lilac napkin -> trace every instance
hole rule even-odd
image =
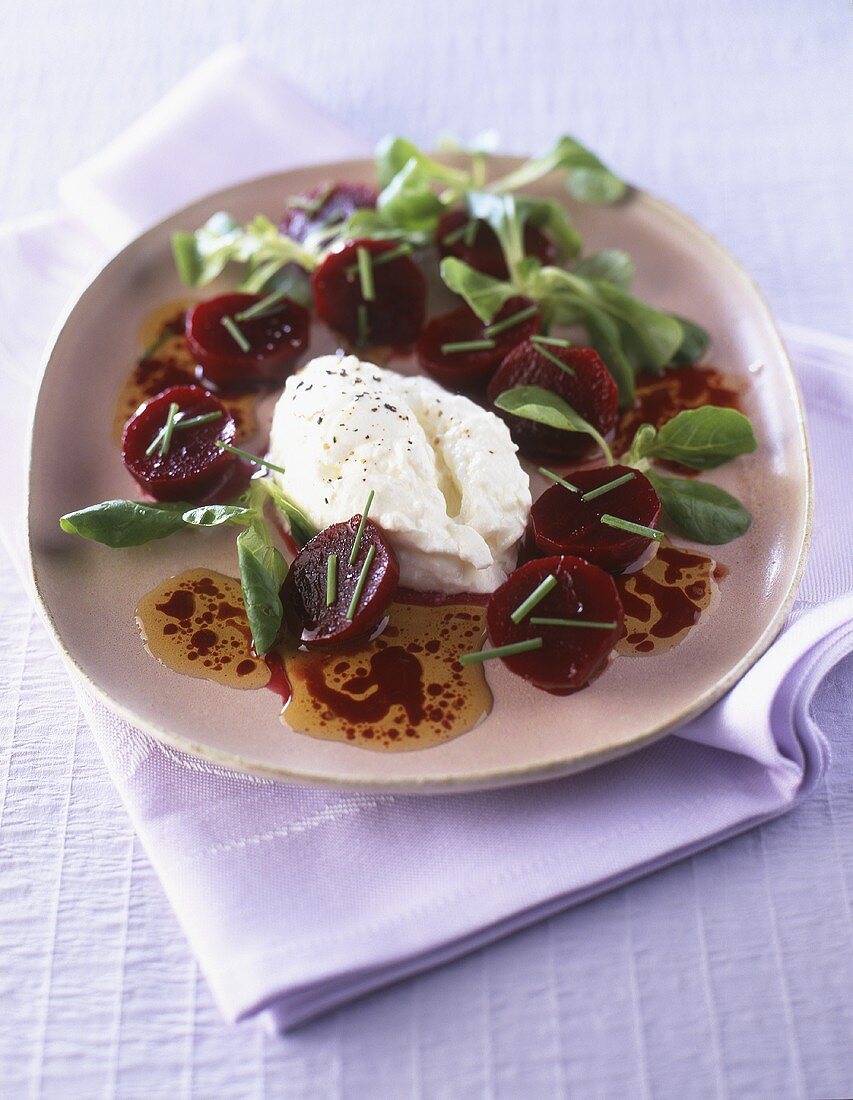
[[[819,502],[812,559],[787,631],[735,688],[709,712],[671,737],[620,761],[567,780],[501,792],[426,798],[334,793],[291,787],[228,772],[163,747],[78,691],[105,760],[225,1016],[235,1020],[263,1011],[270,1026],[286,1028],[371,989],[442,962],[786,811],[811,790],[825,765],[825,742],[809,716],[809,703],[824,673],[853,646],[850,508],[824,518]],[[310,160],[352,155],[362,149],[281,81],[237,50],[213,57],[104,154],[65,177],[61,190],[66,209],[0,230],[0,256],[18,277],[0,288],[0,313],[7,342],[0,352],[0,428],[14,455],[25,453],[22,410],[34,396],[37,358],[64,299],[84,286],[85,272],[111,246],[200,194],[246,177]],[[811,420],[818,495],[841,465],[853,423],[852,348],[793,333],[792,345]],[[0,532],[25,574],[19,536],[23,468],[0,488]],[[168,176],[158,170],[175,147],[181,147],[182,173]],[[218,145],[221,133],[241,132],[240,149]],[[239,128],[221,124],[238,111]]]

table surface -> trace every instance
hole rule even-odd
[[[69,689],[59,687],[50,712],[28,706],[27,680],[50,675],[62,684],[59,660],[1,553],[0,594],[14,608],[16,627],[0,667],[0,1079],[8,1096],[389,1097],[547,1096],[762,1097],[853,1096],[853,756],[839,751],[818,794],[789,816],[457,962],[338,1011],[286,1038],[223,1025],[144,854],[135,839]],[[853,336],[853,264],[849,236],[853,167],[849,138],[852,9],[845,1],[541,0],[535,5],[454,3],[361,5],[250,0],[224,6],[196,0],[153,0],[133,7],[92,0],[63,5],[0,0],[5,62],[0,69],[0,193],[4,218],[52,205],[57,175],[103,145],[217,46],[240,40],[268,58],[341,120],[371,139],[395,130],[427,144],[443,129],[465,136],[496,126],[508,151],[538,148],[563,131],[586,140],[622,173],[696,216],[748,266],[782,319]],[[841,743],[850,733],[852,662],[837,668],[822,691],[817,712]]]

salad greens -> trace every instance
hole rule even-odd
[[[237,503],[194,506],[184,502],[150,504],[129,500],[111,500],[64,515],[59,522],[63,530],[114,548],[137,546],[174,534],[181,530],[207,528],[230,524],[242,527],[236,541],[243,597],[256,651],[262,655],[270,649],[280,629],[282,613],[278,592],[288,571],[286,561],[273,543],[264,515],[266,501],[270,498],[287,517],[294,540],[301,547],[317,533],[307,518],[282,492],[271,477],[255,477]]]
[[[603,436],[562,398],[553,392],[542,387],[531,385],[522,385],[503,392],[495,400],[496,407],[513,415],[565,431],[580,432],[590,435],[602,450],[609,466],[613,464],[613,457],[609,447]]]

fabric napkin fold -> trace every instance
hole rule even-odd
[[[460,955],[536,920],[786,812],[811,790],[825,767],[826,745],[810,716],[810,701],[827,670],[853,647],[852,510],[823,515],[821,489],[840,468],[853,423],[853,347],[791,332],[790,343],[810,414],[818,504],[812,557],[787,631],[721,702],[686,728],[640,752],[582,775],[524,788],[467,795],[420,797],[335,793],[282,785],[229,772],[161,746],[76,689],[103,754],[144,845],[226,1017],[236,1020],[262,1011],[271,1027],[288,1028],[352,997]],[[304,162],[358,154],[363,148],[256,60],[231,49],[213,57],[107,151],[64,178],[61,189],[65,209],[0,230],[0,257],[13,262],[18,278],[0,289],[4,342],[0,350],[0,429],[17,457],[26,453],[22,408],[34,399],[38,357],[65,298],[83,288],[87,269],[131,235],[205,192],[254,175]],[[0,529],[7,547],[25,575],[20,534],[24,462],[15,477],[0,485]],[[239,112],[240,147],[218,145],[223,112]],[[178,149],[181,171],[164,172]]]

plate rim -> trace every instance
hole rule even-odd
[[[795,400],[800,453],[805,465],[805,505],[795,568],[781,605],[753,645],[729,671],[672,719],[609,750],[593,749],[571,759],[555,759],[488,773],[435,775],[419,780],[411,777],[383,779],[357,777],[346,780],[332,775],[263,764],[197,743],[135,713],[112,696],[86,673],[64,642],[40,585],[33,532],[33,466],[36,435],[48,378],[60,342],[77,309],[96,284],[130,249],[163,230],[163,224],[235,190],[268,182],[302,171],[323,170],[336,175],[374,163],[372,157],[316,162],[248,178],[196,198],[167,214],[127,242],[86,275],[83,289],[73,297],[51,330],[39,363],[39,386],[30,417],[26,501],[26,534],[28,577],[40,616],[62,659],[90,694],[112,712],[161,743],[213,765],[269,781],[333,790],[403,794],[432,794],[472,792],[564,778],[630,754],[658,740],[705,712],[739,681],[774,642],[793,603],[806,566],[812,533],[814,510],[813,471],[802,392],[786,346],[764,292],[740,261],[709,231],[674,204],[632,184],[625,199],[646,205],[678,228],[693,235],[719,254],[752,294],[790,382]],[[523,157],[502,155],[491,158],[495,164],[518,165]],[[439,159],[452,163],[456,157],[436,154]]]

